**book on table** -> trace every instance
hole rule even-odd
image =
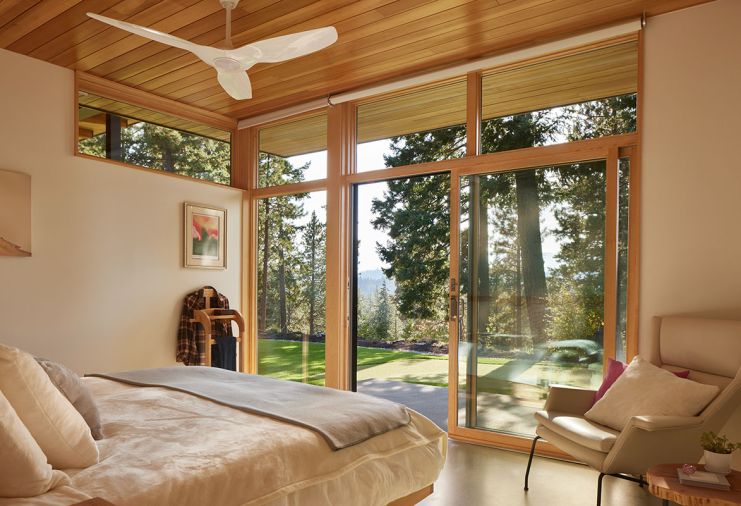
[[[677,468],[678,477],[681,484],[691,486],[696,486],[722,490],[730,490],[730,484],[726,478],[726,477],[720,474],[703,471],[697,471],[692,474],[687,474],[683,472],[681,468]]]

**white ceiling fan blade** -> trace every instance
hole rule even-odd
[[[251,59],[257,62],[265,63],[280,62],[309,54],[325,48],[335,42],[338,37],[337,31],[333,26],[316,29],[258,41],[227,52],[230,57],[241,59]]]
[[[104,23],[129,32],[170,46],[186,50],[194,54],[208,64],[213,65],[213,59],[224,56],[225,51],[220,49],[214,48],[193,43],[175,36],[149,28],[110,18],[93,13],[87,13],[88,16]]]
[[[245,71],[241,70],[236,71],[218,71],[218,81],[225,91],[234,99],[239,100],[250,99],[252,95],[251,81]]]

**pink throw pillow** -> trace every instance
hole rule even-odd
[[[607,372],[600,387],[596,392],[594,402],[596,402],[604,396],[606,392],[624,372],[629,365],[613,359],[608,359],[608,365]],[[688,378],[690,371],[688,370],[672,372],[678,377],[683,378]]]

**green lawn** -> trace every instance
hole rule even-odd
[[[523,359],[478,357],[478,378],[477,391],[510,395],[529,400],[536,404],[541,403],[549,383],[562,383],[588,387],[598,385],[602,369],[598,366],[586,368],[578,365],[543,362],[536,363]],[[448,387],[448,355],[432,355],[379,348],[358,347],[358,381],[370,379],[398,381],[442,387]],[[319,385],[324,385],[324,343],[317,343],[259,339],[259,373],[286,380],[301,381]],[[304,356],[304,346],[308,353]]]
[[[258,355],[259,359],[258,366],[258,373],[282,379],[297,381],[307,381],[313,384],[324,385],[324,344],[265,339],[259,339]],[[358,366],[359,370],[395,361],[414,361],[447,360],[447,356],[435,356],[416,353],[375,348],[358,347]],[[303,349],[305,345],[308,349],[308,355],[304,357]]]
[[[447,386],[447,355],[431,355],[378,348],[358,347],[358,371],[373,369],[378,379],[391,378],[408,382],[428,384],[439,386]],[[293,341],[259,339],[259,346],[259,373],[282,379],[297,381],[305,380],[310,383],[322,385],[324,381],[324,343],[304,343]],[[489,358],[480,358],[479,363],[483,364],[500,365],[506,362],[506,359]],[[303,346],[307,346],[308,354],[304,357]],[[397,364],[390,364],[394,362],[402,362]],[[384,367],[387,363],[392,365]]]

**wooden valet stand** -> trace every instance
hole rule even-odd
[[[194,317],[191,321],[202,325],[205,333],[203,342],[205,355],[204,366],[211,366],[212,358],[211,345],[216,344],[212,336],[213,322],[222,321],[236,322],[239,332],[237,339],[238,348],[237,369],[244,363],[244,339],[245,325],[243,317],[239,311],[231,309],[227,309],[211,308],[211,300],[216,294],[215,290],[206,288],[203,292],[206,307],[201,310],[194,310]]]

